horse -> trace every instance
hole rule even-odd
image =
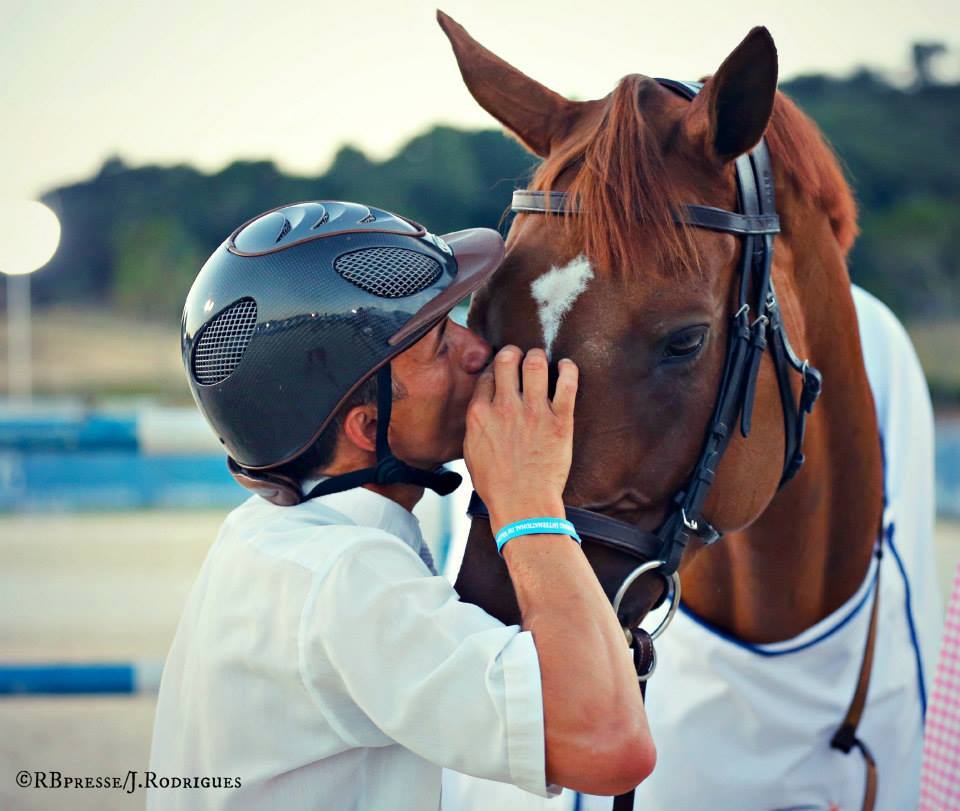
[[[631,639],[643,617],[665,597],[680,602],[677,576],[683,580],[682,604],[673,627],[657,642],[660,663],[645,699],[660,759],[652,777],[637,789],[637,809],[907,808],[916,803],[927,673],[936,654],[938,606],[932,550],[932,416],[922,374],[903,330],[882,304],[850,283],[845,260],[858,232],[856,205],[837,158],[814,123],[777,86],[777,50],[766,28],[754,28],[701,87],[629,74],[602,100],[570,101],[521,72],[474,40],[458,22],[437,11],[467,88],[478,103],[541,161],[509,227],[505,263],[472,301],[467,322],[495,346],[544,347],[552,360],[571,357],[581,369],[572,467],[564,496],[569,512],[604,517],[647,538],[675,518],[688,528],[673,565],[658,573],[656,561],[641,572],[635,558],[584,533],[583,549]],[[512,586],[481,509],[476,509],[456,583],[458,593],[508,624],[521,621]],[[740,322],[761,351],[749,354],[755,372],[725,432],[697,518],[680,511],[718,422],[718,393],[728,385],[730,349]],[[745,196],[739,173],[746,156],[758,166],[762,149],[773,169],[755,176],[777,212],[742,240],[731,228],[710,228],[707,215],[742,211]],[[450,773],[444,783],[444,808],[540,808],[531,796]],[[774,318],[800,374],[785,377],[775,353],[763,350]],[[742,279],[752,251],[769,250],[768,280]],[[802,455],[787,410],[788,399],[812,411],[799,427]],[[823,393],[814,409],[806,387],[815,366],[823,380]],[[610,799],[568,796],[568,806],[609,808]],[[743,296],[763,284],[752,313]],[[910,519],[894,524],[895,506]]]

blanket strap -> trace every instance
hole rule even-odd
[[[879,580],[880,568],[878,564],[874,587],[874,594],[865,648],[857,685],[852,701],[841,726],[835,731],[830,746],[847,754],[855,747],[860,751],[866,765],[866,780],[862,807],[863,811],[873,811],[877,795],[878,777],[876,763],[871,751],[862,740],[857,737],[856,733],[865,705],[870,681],[877,631],[880,584]],[[879,548],[876,555],[880,556]]]

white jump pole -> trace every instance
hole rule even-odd
[[[32,391],[30,274],[8,274],[7,279],[8,356],[8,391],[12,398],[30,399]]]
[[[56,252],[60,237],[60,224],[56,216],[47,206],[35,201],[2,204],[0,208],[0,271],[7,275],[8,367],[9,397],[28,400],[32,395],[30,274],[46,265]]]

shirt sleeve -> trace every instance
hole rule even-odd
[[[308,691],[344,737],[349,738],[357,707],[388,739],[379,745],[397,742],[432,763],[478,777],[512,783],[532,793],[547,797],[541,675],[532,635],[516,626],[505,626],[476,606],[463,603],[445,578],[432,576],[413,550],[398,539],[386,536],[351,544],[322,577],[318,576],[306,603],[300,629],[301,674]],[[355,708],[329,699],[333,675]],[[352,745],[371,745],[356,739]]]

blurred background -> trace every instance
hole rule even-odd
[[[0,799],[1,808],[142,808],[142,792],[22,790],[12,782],[16,770],[56,769],[75,775],[121,775],[147,767],[156,680],[186,594],[225,513],[246,496],[227,476],[217,444],[192,406],[179,357],[179,316],[186,292],[203,261],[235,226],[265,209],[296,200],[337,197],[372,203],[419,220],[438,233],[478,225],[506,228],[510,192],[528,178],[536,162],[496,126],[468,95],[430,3],[369,1],[358,8],[170,0],[162,5],[133,2],[0,2],[2,101],[0,199],[14,214],[0,218],[0,272],[33,274],[0,278],[0,693]],[[883,299],[906,324],[923,364],[937,412],[938,547],[945,585],[960,556],[960,139],[960,11],[943,0],[832,3],[829,17],[809,3],[787,0],[770,9],[752,2],[688,3],[681,18],[650,4],[612,2],[573,7],[541,0],[476,4],[460,0],[443,6],[486,46],[569,98],[602,97],[628,72],[692,79],[713,71],[754,24],[770,27],[780,52],[781,88],[817,121],[839,154],[859,202],[862,233],[850,258],[851,278]],[[426,535],[442,560],[447,539],[462,523],[458,512],[429,501],[421,509]],[[59,224],[19,217],[24,200],[41,200]]]

